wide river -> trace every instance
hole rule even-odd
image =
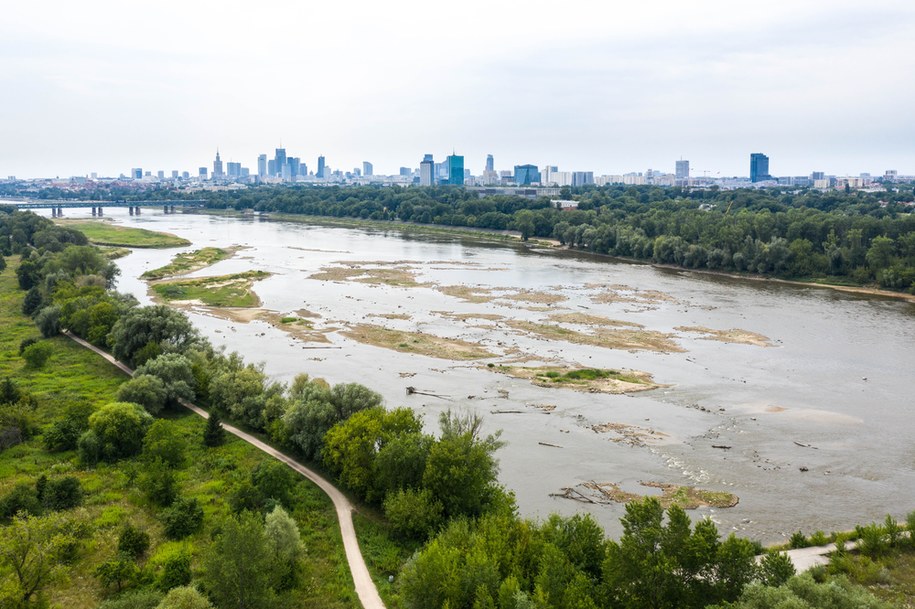
[[[316,328],[326,330],[327,343],[304,342],[266,321],[230,321],[203,311],[189,312],[193,322],[214,344],[242,353],[249,362],[263,362],[269,375],[284,382],[303,372],[335,383],[360,382],[381,393],[389,407],[406,405],[423,414],[428,428],[435,431],[439,413],[450,407],[483,413],[487,431],[501,430],[506,446],[499,451],[501,481],[516,494],[521,513],[531,516],[588,511],[614,536],[619,533],[622,504],[585,503],[551,495],[571,486],[587,494],[586,482],[613,483],[626,492],[660,493],[641,481],[684,485],[736,494],[740,503],[732,508],[700,508],[690,514],[714,518],[722,531],[776,543],[794,531],[839,530],[915,509],[915,387],[915,303],[817,288],[727,278],[512,245],[494,245],[466,239],[200,214],[167,214],[147,209],[141,217],[106,208],[117,223],[173,233],[194,242],[190,248],[136,251],[121,259],[118,288],[149,304],[148,286],[138,275],[168,262],[174,254],[207,246],[243,246],[237,255],[192,275],[204,277],[261,268],[273,275],[253,285],[265,309],[285,316],[308,311]],[[664,387],[640,393],[616,395],[543,387],[487,369],[486,363],[520,362],[524,365],[558,364],[647,371]],[[359,342],[340,333],[358,324],[457,339],[476,344],[496,355],[492,359],[459,361],[407,353]],[[544,323],[565,328],[578,337],[597,331],[595,319],[613,320],[620,327],[663,333],[677,349],[611,348],[558,340],[528,330]],[[769,338],[770,346],[721,341],[684,327],[748,331]],[[377,280],[392,271],[402,286]],[[407,386],[442,397],[406,393]],[[89,215],[68,209],[69,218]]]

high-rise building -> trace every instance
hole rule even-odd
[[[271,177],[275,177],[278,172],[275,159],[269,159],[267,165],[267,175]]]
[[[435,165],[432,154],[425,154],[423,160],[420,164],[420,186],[433,186],[435,179]]]
[[[286,151],[285,148],[276,148],[275,151],[274,163],[275,171],[274,175],[281,176],[287,163]]]
[[[688,180],[690,176],[690,166],[688,160],[677,160],[675,166],[675,176],[677,180]]]
[[[750,156],[750,178],[752,183],[769,180],[771,179],[769,172],[769,157],[761,153],[752,153]]]
[[[226,164],[227,177],[236,179],[241,177],[241,166],[240,162],[231,162],[231,161]]]
[[[207,178],[208,171],[207,167],[199,167],[198,172],[198,177],[201,179],[206,180]]]
[[[258,174],[257,172],[258,177],[263,178],[267,176],[268,167],[267,158],[267,154],[260,154],[257,160]]]
[[[571,186],[578,187],[587,185],[594,184],[593,172],[587,171],[581,171],[579,172],[572,172],[572,181]]]
[[[326,172],[325,157],[322,155],[317,158],[317,171],[316,176],[322,179],[326,177]]]
[[[403,177],[409,177],[413,174],[413,170],[411,168],[407,167],[400,167],[399,170],[399,175]]]
[[[514,166],[514,180],[516,184],[520,186],[524,185],[539,184],[541,181],[541,173],[536,165],[527,164],[525,165],[518,165]]]
[[[365,160],[362,165],[363,165],[362,172],[365,177],[369,177],[373,176],[373,164]]]
[[[132,168],[131,171],[131,178],[135,180],[139,180],[143,178],[143,173],[142,168]]]
[[[157,178],[160,180],[164,180],[165,176],[165,174],[164,170],[158,170],[157,173]]]
[[[488,154],[486,160],[485,171],[488,172],[493,172],[494,170],[494,159],[492,154]]]
[[[813,180],[821,180],[825,179],[825,172],[821,171],[813,171],[811,174],[810,179]]]
[[[221,160],[219,151],[217,150],[216,157],[214,161],[213,166],[212,178],[217,179],[223,177],[223,164]]]
[[[452,154],[446,158],[446,165],[448,174],[447,183],[454,185],[464,185],[464,157],[459,155]]]
[[[300,174],[300,165],[301,165],[299,157],[289,157],[287,160],[287,164],[289,168],[290,179],[293,181],[297,180],[297,179]]]
[[[173,179],[177,179],[179,176],[179,171],[177,170],[172,170],[171,172],[171,176]]]

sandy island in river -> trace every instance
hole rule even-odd
[[[675,505],[687,510],[705,507],[727,508],[736,506],[740,500],[737,496],[727,492],[698,489],[694,487],[649,481],[640,481],[639,484],[645,487],[659,489],[663,492],[656,497],[665,509]],[[647,496],[623,491],[617,483],[589,481],[576,486],[564,488],[558,493],[551,494],[551,496],[575,500],[580,502],[597,504],[624,503],[639,500]]]
[[[699,326],[679,326],[674,328],[676,331],[698,334],[702,334],[699,339],[706,340],[711,340],[728,343],[737,344],[743,344],[762,347],[772,347],[773,345],[770,339],[763,335],[745,330],[739,329],[717,330]]]
[[[410,332],[392,329],[370,324],[354,324],[339,333],[361,343],[394,350],[406,353],[411,353],[444,359],[459,360],[493,359],[496,355],[473,343],[457,339],[450,339],[420,332]]]
[[[618,394],[638,392],[654,389],[661,386],[653,382],[653,377],[649,373],[640,371],[548,366],[540,367],[510,366],[500,365],[486,368],[515,378],[527,379],[537,386],[551,388],[566,388],[584,392]]]

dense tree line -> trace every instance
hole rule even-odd
[[[263,187],[227,193],[206,193],[209,207],[255,210],[517,231],[524,237],[555,238],[568,247],[591,252],[689,268],[750,273],[797,279],[820,279],[858,284],[875,284],[891,290],[915,290],[915,220],[911,187],[880,193],[767,190],[692,190],[677,188],[611,186],[599,188],[565,189],[564,197],[577,200],[578,209],[558,211],[547,198],[529,199],[516,196],[485,196],[457,187],[406,188],[370,187]]]

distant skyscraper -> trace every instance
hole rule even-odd
[[[198,177],[201,179],[205,180],[207,179],[208,169],[205,167],[199,167],[198,172]]]
[[[584,185],[594,184],[593,172],[587,171],[589,172],[572,172],[572,186],[575,187],[586,186]]]
[[[368,177],[373,176],[373,164],[365,160],[362,165],[363,165],[362,172],[364,176]]]
[[[161,180],[162,180],[165,178],[165,174],[164,170],[158,170],[157,173],[157,178]]]
[[[172,170],[171,175],[173,179],[177,179],[179,176],[179,171],[177,170]]]
[[[514,168],[514,180],[517,185],[528,185],[541,182],[541,174],[536,165],[526,164],[528,165],[516,165]]]
[[[494,170],[494,159],[492,154],[488,154],[486,160],[485,172],[493,172]]]
[[[432,154],[426,154],[423,159],[420,165],[420,186],[432,186],[434,183],[434,177],[435,165]]]
[[[448,175],[447,183],[454,185],[464,185],[464,157],[452,154],[446,158],[446,164]]]
[[[259,154],[257,161],[258,173],[257,175],[261,178],[267,177],[268,166],[267,159],[267,154]]]
[[[275,151],[275,156],[274,161],[275,165],[275,175],[282,177],[281,176],[287,163],[286,150],[283,148],[276,148]]]
[[[325,157],[322,155],[317,158],[317,171],[316,176],[322,179],[326,177],[326,172]]]
[[[219,151],[217,150],[216,157],[214,161],[213,166],[212,178],[217,179],[223,177],[223,164],[221,160]]]
[[[300,174],[300,165],[301,165],[299,157],[289,157],[287,160],[287,164],[289,167],[290,180],[295,181]]]
[[[131,178],[137,180],[142,179],[143,175],[143,173],[142,168],[132,168],[131,171]]]
[[[675,176],[677,180],[688,180],[690,176],[690,168],[688,160],[677,160],[676,165]]]
[[[238,162],[231,162],[231,161],[226,164],[227,177],[236,179],[241,177],[241,164]]]
[[[821,180],[825,179],[825,172],[819,171],[815,171],[811,173],[810,179],[813,180]]]
[[[752,153],[750,156],[750,176],[751,182],[755,183],[761,181],[765,181],[771,179],[769,172],[769,157],[761,153]]]

